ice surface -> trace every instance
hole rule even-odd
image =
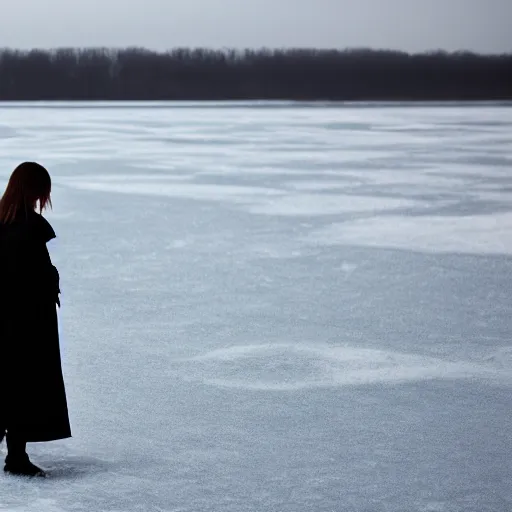
[[[495,214],[456,216],[423,216],[417,217],[391,216],[358,220],[351,222],[333,224],[320,230],[311,236],[312,241],[330,244],[351,244],[440,252],[512,255],[512,213],[499,213]]]
[[[260,344],[237,346],[216,350],[183,362],[184,378],[192,380],[196,380],[217,386],[244,389],[285,391],[319,387],[331,387],[385,383],[392,383],[442,378],[454,379],[475,377],[502,380],[508,385],[512,375],[506,371],[502,372],[490,367],[468,363],[452,362],[434,358],[367,349],[294,344]]]
[[[0,510],[31,512],[95,511],[344,512],[507,512],[512,510],[512,345],[512,201],[512,108],[503,104],[429,106],[296,104],[42,104],[0,105],[0,176],[5,180],[19,160],[34,159],[49,166],[54,180],[54,211],[48,214],[59,236],[49,247],[62,276],[61,345],[74,438],[65,441],[30,445],[30,453],[52,476],[39,483],[0,476]]]

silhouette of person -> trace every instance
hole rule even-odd
[[[61,366],[57,313],[57,304],[60,308],[59,273],[52,263],[46,244],[56,236],[54,230],[41,214],[51,203],[51,179],[47,170],[37,163],[26,162],[19,165],[12,174],[0,203],[0,433],[0,442],[6,437],[8,451],[4,469],[6,473],[28,476],[46,476],[45,472],[31,462],[26,452],[26,442],[46,442],[71,437],[66,395]]]

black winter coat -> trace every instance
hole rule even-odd
[[[53,228],[43,217],[35,212],[30,212],[9,224],[0,224],[0,428],[15,432],[29,442],[49,441],[71,437],[66,396],[62,373],[56,305],[59,291],[59,274],[52,264],[46,245],[55,235]]]

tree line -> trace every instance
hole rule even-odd
[[[29,50],[0,49],[0,101],[63,100],[335,100],[349,101],[468,100],[512,100],[512,54],[483,55],[466,52],[447,53],[442,51],[414,54],[396,51],[359,49],[337,50],[295,49],[223,50],[177,48],[166,52],[156,52],[141,48],[114,49],[100,48],[80,49],[63,48],[52,50]]]

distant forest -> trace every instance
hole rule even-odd
[[[93,48],[20,51],[0,48],[0,101],[59,100],[306,100],[379,101],[437,100],[512,100],[512,54],[494,55],[480,55],[467,52],[435,52],[415,54],[383,50],[317,50],[313,49],[259,50],[239,50],[177,49],[162,53],[136,48],[118,50]]]

